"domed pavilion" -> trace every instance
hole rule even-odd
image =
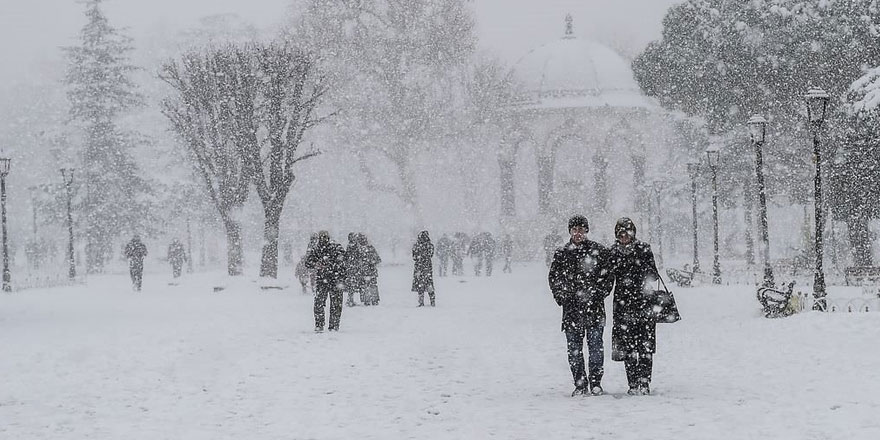
[[[629,62],[607,46],[574,36],[572,16],[567,15],[562,38],[532,49],[514,65],[514,74],[521,88],[521,99],[512,106],[513,123],[503,140],[499,154],[502,222],[511,226],[532,219],[542,222],[563,217],[573,212],[596,214],[621,212],[636,207],[645,200],[642,193],[646,170],[646,140],[653,124],[663,123],[658,106],[642,93],[634,78]],[[537,193],[521,186],[521,174],[537,175]],[[531,208],[516,205],[516,194],[524,194],[527,199],[537,199],[537,216]],[[616,183],[625,178],[626,186],[620,190],[615,184],[614,194],[609,194],[609,177]],[[517,168],[535,169],[531,174]]]

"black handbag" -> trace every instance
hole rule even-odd
[[[682,319],[673,295],[666,286],[661,277],[659,276],[658,289],[651,292],[648,297],[649,315],[657,323],[675,323]],[[660,290],[661,282],[663,290]]]

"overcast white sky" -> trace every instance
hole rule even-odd
[[[482,46],[497,53],[504,59],[513,62],[531,48],[562,36],[564,15],[569,12],[575,17],[575,34],[609,42],[633,51],[660,36],[660,22],[667,8],[680,0],[472,0],[477,19]],[[83,5],[74,0],[0,0],[0,80],[7,85],[26,79],[44,60],[51,60],[61,56],[57,47],[74,44],[77,32],[84,22]],[[107,0],[105,4],[106,13],[114,25],[129,28],[129,34],[136,39],[145,33],[158,28],[175,29],[193,26],[199,17],[221,13],[235,13],[259,27],[277,26],[286,13],[291,0]]]

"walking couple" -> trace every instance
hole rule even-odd
[[[601,383],[604,372],[604,355],[603,336],[606,318],[604,300],[613,291],[612,360],[624,362],[630,395],[649,395],[656,335],[645,293],[646,285],[660,277],[649,245],[636,239],[636,227],[630,218],[620,218],[615,225],[615,243],[610,249],[588,239],[589,225],[586,217],[577,214],[568,221],[570,241],[555,251],[548,277],[551,291],[557,304],[562,307],[562,330],[566,336],[569,362],[575,386],[572,395],[603,395]],[[585,366],[583,348],[585,338],[588,346],[588,374]]]

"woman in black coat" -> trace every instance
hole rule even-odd
[[[433,270],[432,259],[434,252],[434,247],[429,237],[428,231],[423,231],[419,233],[417,240],[412,249],[412,255],[414,262],[414,272],[413,277],[412,290],[418,294],[419,302],[419,307],[424,306],[424,294],[428,293],[431,306],[435,306],[435,294],[433,280]]]
[[[645,293],[652,290],[651,284],[660,278],[651,249],[649,245],[636,239],[636,227],[630,218],[620,218],[615,226],[616,243],[612,247],[610,260],[615,286],[613,295],[612,360],[624,362],[629,386],[628,394],[635,395],[649,394],[654,352],[656,343],[655,321],[651,318],[650,309]]]

